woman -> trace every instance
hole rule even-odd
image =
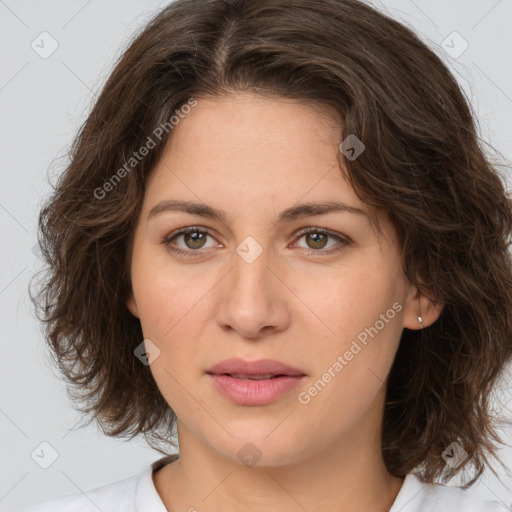
[[[31,511],[87,510],[312,511],[450,511],[457,504],[465,511],[504,511],[502,504],[475,499],[465,489],[477,480],[495,452],[496,431],[488,397],[511,358],[512,267],[508,248],[512,224],[512,209],[500,175],[480,148],[471,111],[458,85],[440,59],[406,27],[356,0],[177,0],[156,16],[123,54],[76,139],[71,162],[40,216],[41,247],[50,266],[48,279],[35,300],[51,347],[80,407],[111,436],[143,436],[164,455],[170,453],[172,428],[177,426],[179,455],[162,457],[142,474],[80,495],[48,501]],[[438,483],[471,468],[476,474],[461,490]]]

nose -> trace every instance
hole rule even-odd
[[[217,319],[219,324],[223,329],[236,331],[241,337],[253,339],[260,338],[273,332],[279,332],[284,330],[288,327],[290,320],[289,303],[291,292],[284,283],[286,279],[276,259],[271,257],[271,250],[264,248],[254,259],[244,254],[243,247],[239,247],[239,251],[233,256],[233,266],[224,280],[224,285],[219,291],[218,299],[220,303],[217,312]]]

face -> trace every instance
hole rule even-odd
[[[369,211],[343,176],[336,157],[341,133],[339,123],[326,112],[290,100],[262,98],[247,92],[228,97],[202,98],[174,128],[164,154],[148,180],[142,210],[135,231],[131,265],[132,291],[126,306],[140,321],[144,335],[160,352],[150,367],[161,393],[178,417],[178,429],[227,459],[240,461],[240,450],[252,443],[265,464],[276,465],[294,462],[321,451],[337,449],[360,432],[368,436],[379,434],[386,379],[397,349],[403,327],[417,328],[417,300],[402,272],[400,251],[394,228],[382,213],[377,214],[383,237],[378,236],[367,215]],[[247,360],[272,359],[294,367],[303,376],[283,378],[293,387],[261,403],[235,401],[219,390],[209,372],[214,365],[231,357]],[[176,209],[151,210],[164,201],[185,201],[212,208],[220,217]],[[330,202],[342,203],[348,207],[326,213],[297,208],[306,203],[323,204]],[[423,305],[424,326],[429,321],[430,309]]]

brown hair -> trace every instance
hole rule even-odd
[[[495,431],[490,397],[512,354],[512,264],[508,249],[512,225],[512,207],[496,164],[485,154],[468,101],[444,63],[410,29],[357,0],[177,0],[158,13],[133,40],[121,56],[71,147],[70,162],[40,214],[40,247],[48,265],[42,286],[34,300],[39,318],[45,322],[45,336],[55,360],[69,384],[70,396],[86,415],[92,413],[107,435],[133,437],[141,433],[154,448],[165,454],[176,418],[157,388],[149,368],[134,357],[134,350],[143,340],[140,322],[129,313],[125,302],[130,289],[130,261],[132,237],[144,194],[144,185],[170,134],[169,119],[191,99],[246,90],[330,108],[342,117],[341,140],[354,133],[367,147],[355,161],[339,154],[340,164],[346,165],[351,184],[363,202],[387,211],[399,234],[405,275],[416,287],[445,306],[437,322],[419,331],[405,329],[388,380],[382,431],[382,454],[390,473],[401,477],[416,468],[423,481],[447,480],[470,463],[477,472],[470,485],[480,476],[490,455],[496,457],[493,440],[503,443]],[[459,468],[448,467],[440,455],[456,440],[470,455]],[[151,138],[153,148],[134,164],[133,156]]]

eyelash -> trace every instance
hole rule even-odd
[[[310,227],[300,231],[297,235],[297,241],[305,235],[312,233],[316,233],[326,235],[332,238],[336,238],[341,242],[341,246],[339,245],[328,250],[314,249],[302,249],[306,251],[308,255],[329,255],[337,252],[341,250],[346,246],[350,245],[351,241],[347,238],[326,229]],[[171,245],[171,241],[179,236],[187,233],[194,232],[212,236],[213,237],[208,229],[193,226],[185,228],[171,234],[164,238],[161,243],[166,247],[166,249],[176,254],[192,257],[199,257],[205,254],[200,250],[186,250],[174,247]]]

